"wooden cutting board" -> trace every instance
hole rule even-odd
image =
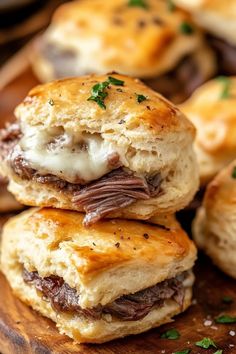
[[[201,256],[195,268],[196,282],[194,293],[194,305],[185,313],[177,317],[173,323],[155,329],[141,335],[133,336],[101,345],[76,345],[67,337],[59,334],[55,326],[51,321],[44,318],[26,306],[14,297],[4,277],[0,274],[0,354],[26,354],[30,353],[41,354],[63,353],[68,354],[75,353],[94,354],[170,354],[187,348],[192,349],[191,353],[215,353],[214,349],[207,350],[196,347],[194,343],[205,337],[209,337],[215,341],[220,349],[223,349],[223,354],[236,353],[236,330],[236,324],[226,325],[214,323],[214,317],[222,313],[236,315],[236,282],[217,270],[206,257]],[[0,127],[7,121],[13,120],[13,109],[23,98],[31,87],[35,85],[37,81],[32,72],[26,59],[24,50],[6,66],[0,74],[0,121]],[[160,334],[171,328],[176,328],[180,333],[181,337],[177,340],[160,339]],[[226,304],[221,301],[224,296],[231,296],[235,301],[230,304]],[[6,217],[0,217],[0,224],[5,221]]]

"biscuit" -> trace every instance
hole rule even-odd
[[[90,74],[102,74],[113,71],[145,80],[147,84],[173,101],[182,101],[191,94],[192,86],[196,87],[213,76],[216,68],[214,54],[206,43],[200,30],[194,26],[186,12],[176,9],[171,9],[167,1],[159,0],[145,0],[146,7],[130,6],[127,0],[106,1],[100,0],[93,0],[87,1],[81,0],[67,3],[58,8],[54,16],[51,24],[42,37],[37,40],[31,55],[33,69],[41,82],[49,81],[60,78]]]
[[[228,1],[216,0],[213,1],[209,0],[174,0],[175,3],[182,8],[188,11],[192,14],[195,21],[206,30],[217,37],[221,38],[225,40],[232,45],[236,46],[236,5],[234,0],[226,0]]]
[[[207,31],[207,41],[209,46],[214,50],[217,59],[218,71],[227,75],[236,75],[236,4],[234,0],[223,1],[221,0],[196,0],[192,1],[184,0],[175,0],[175,3],[183,9],[187,10],[192,16],[193,21],[202,28]]]
[[[157,213],[163,214],[172,213],[184,207],[190,202],[198,188],[198,169],[192,145],[195,134],[195,129],[192,124],[174,105],[136,79],[115,74],[100,76],[89,76],[62,80],[39,86],[33,89],[15,111],[19,126],[15,124],[2,131],[1,146],[2,159],[0,164],[2,173],[10,177],[9,189],[19,201],[27,205],[38,206],[46,206],[87,212],[85,223],[88,225],[105,216],[141,219],[147,219]]]
[[[11,286],[15,295],[43,315],[55,321],[61,333],[65,333],[78,342],[101,342],[128,335],[142,332],[170,321],[173,316],[181,312],[190,305],[193,277],[191,270],[196,257],[196,248],[176,221],[173,216],[152,219],[149,224],[144,222],[113,219],[100,221],[88,229],[82,225],[83,215],[76,212],[53,209],[39,209],[35,208],[13,218],[5,224],[2,237],[1,267]],[[162,221],[162,225],[156,224]]]
[[[236,156],[236,81],[236,77],[220,77],[206,83],[202,87],[198,88],[190,98],[179,107],[197,128],[197,134],[195,142],[195,149],[199,163],[201,184],[203,185],[210,181],[221,169],[232,161]]]
[[[193,224],[193,230],[194,238],[198,246],[205,251],[219,268],[232,277],[236,278],[236,261],[235,257],[236,245],[236,161],[234,160],[231,164],[222,170],[207,187],[204,198],[203,205],[199,210]]]

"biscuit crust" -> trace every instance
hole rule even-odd
[[[146,78],[160,75],[174,68],[183,57],[193,52],[203,44],[202,33],[195,27],[192,35],[187,35],[180,30],[183,22],[191,22],[189,16],[181,10],[170,11],[167,2],[162,0],[147,0],[147,8],[136,6],[129,6],[126,0],[109,1],[95,0],[83,0],[64,4],[56,12],[51,23],[42,40],[57,50],[65,53],[65,59],[70,60],[71,55],[74,68],[78,67],[76,75],[83,75],[87,73],[94,73],[101,74],[114,70],[121,73],[142,78]],[[37,56],[32,58],[33,67],[40,78],[47,81],[55,78],[52,65],[38,45]]]
[[[235,158],[236,154],[236,101],[235,97],[236,93],[236,77],[222,77],[210,81],[205,84],[196,90],[194,94],[185,102],[179,107],[197,128],[197,136],[195,142],[195,149],[199,163],[201,184],[205,184],[211,180],[218,172]]]
[[[236,180],[233,176],[235,175],[236,161],[234,160],[233,162],[219,173],[208,186],[204,198],[203,205],[198,212],[193,225],[193,231],[195,240],[199,247],[203,249],[212,259],[215,264],[226,273],[235,278],[236,278],[236,273],[235,269],[236,263],[235,255],[236,247]]]
[[[80,295],[81,307],[92,307],[100,304],[104,305],[125,294],[133,293],[156,284],[168,278],[174,277],[178,274],[192,268],[196,255],[195,246],[172,216],[168,218],[169,229],[162,225],[115,219],[100,221],[87,229],[82,225],[83,214],[60,210],[59,209],[31,209],[11,219],[4,227],[2,245],[2,270],[7,275],[9,268],[20,267],[23,263],[28,271],[37,270],[41,278],[52,274],[62,277],[69,286],[76,289]],[[154,223],[160,219],[153,219]]]

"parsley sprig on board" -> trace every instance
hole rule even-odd
[[[215,319],[216,323],[229,324],[236,323],[236,317],[233,317],[229,315],[222,315],[220,316]]]
[[[180,334],[176,329],[172,328],[174,329],[170,329],[165,332],[161,335],[161,338],[166,339],[175,340],[179,338],[180,336]]]
[[[209,338],[203,338],[203,339],[195,343],[196,346],[206,349],[209,349],[211,347],[217,348],[217,347],[213,340]]]

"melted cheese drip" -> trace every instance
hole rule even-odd
[[[28,127],[22,131],[24,134],[19,144],[25,158],[33,169],[37,170],[41,174],[52,174],[71,183],[80,183],[81,180],[86,183],[97,179],[112,170],[108,163],[108,155],[115,152],[111,145],[103,140],[99,135],[84,133],[76,137],[66,132],[61,128],[54,128],[50,130],[41,130],[37,127]],[[86,148],[83,147],[86,143]]]

